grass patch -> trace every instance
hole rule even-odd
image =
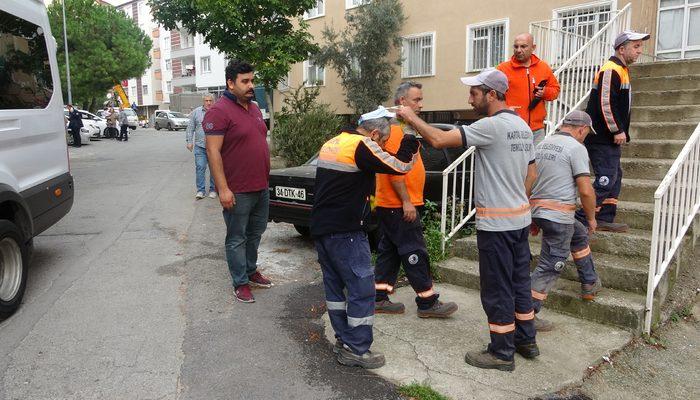
[[[437,392],[429,386],[417,383],[411,383],[413,384],[400,386],[398,389],[399,393],[412,399],[419,400],[451,400],[447,397]]]

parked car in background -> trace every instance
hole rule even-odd
[[[86,143],[92,140],[100,138],[102,132],[96,122],[91,119],[90,115],[94,115],[86,111],[77,109],[82,118],[83,126],[80,133],[81,139],[81,143]],[[64,115],[66,119],[66,129],[68,129],[68,124],[67,119],[69,114],[68,110],[64,106]],[[72,145],[72,136],[70,136],[68,144]]]
[[[162,128],[167,128],[169,131],[181,129],[186,129],[189,122],[188,117],[183,114],[179,112],[172,111],[166,110],[158,110],[155,112],[154,125],[154,129],[159,130]]]
[[[310,216],[314,200],[314,193],[317,159],[317,154],[303,165],[296,167],[271,170],[269,184],[269,220],[275,222],[281,222],[293,224],[297,232],[305,236],[309,236]],[[426,181],[424,191],[424,198],[438,204],[442,203],[442,171],[463,153],[465,149],[436,149],[428,144],[424,139],[420,138],[421,146],[421,154],[426,171]],[[430,124],[445,131],[454,129],[454,125],[444,124]],[[375,238],[376,224],[370,223],[369,231],[370,241]]]

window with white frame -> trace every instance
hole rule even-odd
[[[286,73],[288,74],[278,83],[277,89],[280,91],[286,91],[290,88],[291,80],[290,73]]]
[[[508,20],[501,20],[488,23],[471,25],[467,26],[467,62],[466,68],[467,72],[472,72],[494,67],[506,60],[506,42],[508,35]]]
[[[320,17],[325,15],[325,0],[318,0],[315,7],[314,7],[310,9],[304,13],[304,19],[310,19]]]
[[[316,65],[309,60],[303,62],[303,68],[304,72],[303,77],[305,86],[321,86],[325,85],[325,69],[322,67]]]
[[[552,43],[552,51],[555,59],[547,60],[551,63],[557,64],[569,59],[576,52],[592,37],[604,28],[616,12],[614,0],[588,4],[562,8],[554,10],[555,24],[552,28],[569,34],[559,35]],[[603,37],[602,40],[608,42],[611,38]],[[609,35],[606,30],[602,35]]]
[[[165,59],[165,69],[166,71],[170,71],[172,68],[172,61],[171,59],[167,59],[166,61]]]
[[[346,9],[351,9],[359,6],[370,1],[371,0],[345,0],[346,5]]]
[[[700,57],[700,0],[660,0],[659,7],[656,54],[661,58],[674,59],[681,59],[696,58]]]
[[[148,95],[149,93],[149,89],[148,85],[142,85],[142,94],[144,95]]]
[[[431,32],[407,36],[403,38],[402,51],[402,78],[426,76],[431,76],[435,74],[434,70],[435,52],[435,32]]]
[[[202,73],[210,73],[211,71],[211,60],[210,56],[206,56],[208,57],[202,57],[200,60],[200,69]]]
[[[171,41],[170,36],[164,36],[163,41],[163,50],[170,50]]]
[[[166,93],[172,93],[172,82],[170,81],[166,81]]]

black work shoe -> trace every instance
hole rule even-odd
[[[597,231],[606,231],[618,233],[623,233],[628,231],[629,227],[627,224],[623,223],[608,222],[602,221],[597,221]]]
[[[340,339],[336,339],[336,341],[332,349],[333,353],[337,355],[340,351],[340,350],[344,348],[344,344],[343,343]]]
[[[418,309],[418,317],[423,318],[446,318],[458,310],[457,304],[453,302],[444,303],[438,300],[428,309]]]
[[[522,356],[527,359],[533,359],[540,355],[540,352],[536,343],[526,344],[516,345],[516,352]]]
[[[539,318],[535,315],[534,321],[534,325],[537,332],[548,332],[553,330],[554,328],[554,324],[550,321],[543,319]]]
[[[399,302],[395,303],[388,300],[375,301],[375,314],[402,314],[405,312],[405,308],[404,304]]]
[[[337,354],[337,361],[341,364],[347,366],[355,366],[367,369],[374,369],[379,368],[385,365],[385,358],[383,354],[374,352],[368,351],[362,355],[357,355],[345,347],[342,347]]]
[[[596,295],[601,291],[602,287],[602,283],[600,279],[601,278],[597,278],[595,283],[591,284],[581,284],[581,296],[583,300],[588,301],[593,301]]]
[[[514,371],[515,367],[515,364],[513,360],[507,361],[499,359],[487,350],[475,351],[467,352],[465,356],[465,362],[468,364],[478,368],[487,369],[495,369],[503,371]]]

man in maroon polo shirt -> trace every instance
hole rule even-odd
[[[268,185],[270,166],[269,148],[266,140],[267,130],[260,109],[252,100],[254,96],[254,68],[248,63],[235,60],[229,63],[225,72],[227,90],[205,115],[202,124],[205,133],[208,161],[219,196],[227,229],[225,244],[226,256],[237,300],[250,303],[255,301],[249,285],[268,288],[272,286],[272,282],[257,271],[258,246],[267,225],[269,196]]]

